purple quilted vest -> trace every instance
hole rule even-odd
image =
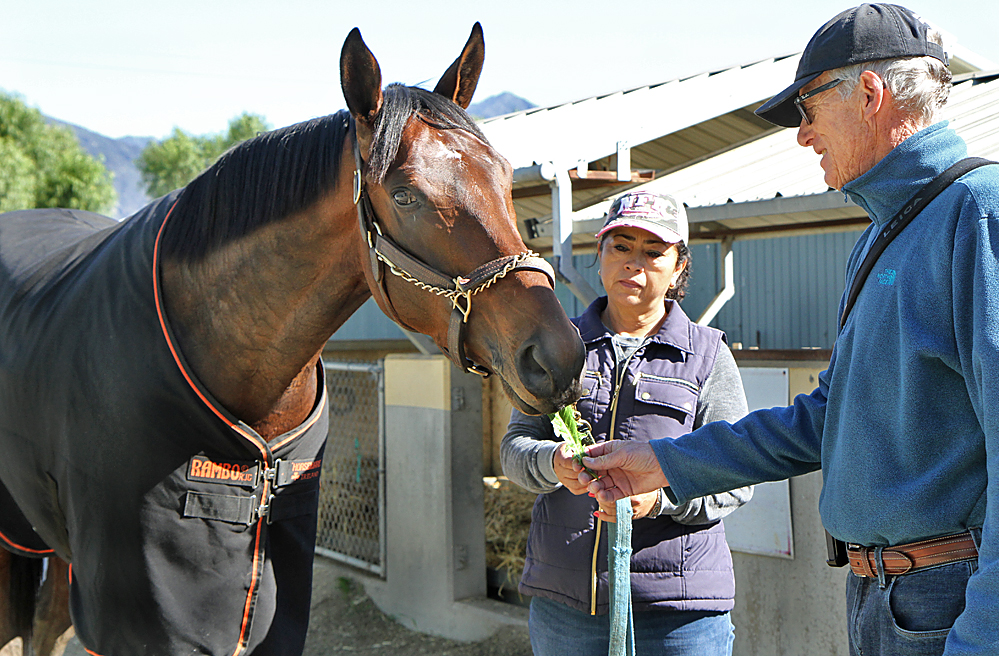
[[[692,431],[699,394],[714,365],[722,332],[692,323],[673,301],[662,329],[630,358],[618,392],[617,409],[613,411],[612,402],[617,384],[611,334],[599,319],[607,300],[600,297],[575,322],[587,349],[584,394],[577,407],[592,427],[597,442],[610,438],[648,441],[655,438],[679,436]],[[636,519],[633,526],[632,599],[636,611],[652,608],[725,612],[733,608],[734,580],[732,561],[721,521],[699,526],[682,525],[665,516],[654,519]],[[534,506],[524,572],[519,588],[523,594],[549,598],[586,612],[608,613],[607,558],[607,527],[593,517],[597,502],[585,495],[575,496],[563,488],[539,496]],[[593,576],[597,580],[596,605],[591,604]],[[593,552],[598,540],[595,573]]]

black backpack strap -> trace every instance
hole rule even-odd
[[[959,161],[940,174],[916,193],[889,222],[884,225],[854,277],[840,321],[840,329],[844,326],[847,318],[866,280],[881,254],[889,244],[902,230],[917,215],[940,193],[953,182],[969,172],[981,166],[998,163],[984,158],[969,157]]]

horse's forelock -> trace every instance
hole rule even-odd
[[[403,131],[410,118],[416,115],[429,124],[440,129],[462,129],[474,134],[483,141],[487,140],[473,119],[459,106],[444,96],[416,87],[411,87],[393,83],[385,89],[382,109],[375,124],[368,164],[369,174],[374,182],[381,183],[398,151]]]

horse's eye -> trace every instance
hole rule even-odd
[[[396,190],[391,193],[396,204],[404,207],[412,204],[416,202],[416,197],[407,189],[401,188]]]

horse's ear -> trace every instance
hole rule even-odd
[[[476,22],[460,56],[453,63],[444,74],[435,88],[435,92],[448,98],[463,108],[467,109],[474,93],[482,69],[484,58],[484,42],[482,29],[480,23]]]
[[[375,118],[381,109],[383,100],[380,69],[374,56],[363,41],[359,29],[355,27],[348,35],[342,48],[340,59],[341,84],[348,109],[357,121],[364,124],[369,128],[373,126]]]

